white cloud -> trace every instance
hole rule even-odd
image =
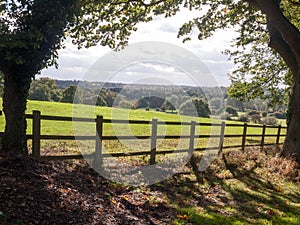
[[[160,41],[174,44],[183,48],[195,54],[210,70],[214,75],[219,85],[229,85],[227,74],[233,67],[232,63],[227,62],[227,57],[222,54],[226,47],[230,47],[230,41],[235,34],[231,31],[222,31],[218,32],[212,37],[206,40],[199,41],[195,32],[192,36],[192,40],[183,45],[182,40],[177,38],[177,31],[181,25],[199,14],[199,12],[192,12],[185,10],[172,18],[156,17],[152,22],[140,24],[137,32],[131,36],[130,43],[145,41]],[[59,69],[57,70],[52,67],[48,69],[43,70],[41,76],[47,76],[59,79],[82,79],[88,70],[97,60],[110,51],[109,48],[101,46],[78,50],[76,46],[67,41],[65,49],[59,51]],[[123,74],[120,78],[120,81],[125,80],[129,77],[138,79],[138,75],[146,77],[147,74],[164,74],[165,78],[167,75],[173,77],[171,80],[180,84],[186,84],[191,82],[181,74],[172,66],[148,64],[142,65],[132,66],[123,70]],[[164,54],[168,57],[173,57],[165,52],[160,52],[158,48],[154,51],[146,53],[159,55]],[[194,66],[187,60],[185,60],[186,66]],[[111,67],[110,62],[107,62],[106,71]]]

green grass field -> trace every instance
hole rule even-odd
[[[261,225],[274,224],[289,224],[296,225],[300,223],[299,206],[299,183],[293,180],[297,176],[294,172],[293,162],[287,159],[282,159],[277,156],[277,150],[266,148],[264,152],[254,148],[246,148],[245,152],[237,150],[226,151],[214,161],[200,178],[191,171],[177,175],[175,179],[170,179],[157,184],[153,189],[155,193],[154,197],[149,199],[147,204],[157,205],[160,201],[176,210],[177,216],[170,224],[178,225],[197,224],[209,224],[213,225],[222,224],[257,224]],[[158,118],[159,121],[188,121],[195,120],[201,122],[211,122],[211,119],[187,117],[151,111],[118,109],[112,108],[77,105],[78,112],[74,116],[93,118],[97,115],[102,115],[107,119],[120,119],[143,120],[149,121],[153,118]],[[77,133],[95,135],[95,124],[49,121],[42,121],[42,134],[57,135],[73,135]],[[73,116],[73,104],[32,101],[28,101],[28,113],[32,114],[32,110],[40,110],[42,115],[65,116]],[[84,151],[80,143],[73,141],[51,140],[42,142],[42,155],[59,155],[76,153]],[[135,140],[133,141],[104,141],[104,147],[111,151],[118,152],[150,150],[150,140]],[[114,127],[110,124],[105,124],[103,135],[150,135],[151,131],[150,125],[133,125],[129,127],[120,125]],[[189,134],[189,127],[183,128],[179,126],[166,126],[160,124],[158,134]],[[165,149],[175,149],[181,146],[178,140],[158,140],[158,150]],[[226,127],[225,134],[242,134],[244,127]],[[145,157],[128,157],[131,163],[147,164],[149,159]],[[241,144],[241,138],[225,138],[224,146]],[[210,127],[197,127],[196,134],[206,134],[213,133]],[[262,128],[249,128],[247,134],[261,134]],[[207,139],[196,140],[195,147],[204,147],[207,143]],[[247,138],[247,144],[260,143],[260,137],[254,138]],[[151,189],[147,187],[143,189],[137,189],[139,193],[151,193]],[[0,131],[4,130],[4,116],[0,116]],[[266,134],[277,134],[277,129],[266,129]],[[94,151],[94,141],[86,146],[89,150]],[[266,138],[266,142],[274,143],[276,138]],[[31,120],[28,120],[28,133],[31,133]],[[226,124],[241,124],[234,121],[226,121]],[[215,133],[219,132],[220,128],[216,127]],[[158,156],[162,159],[169,156]],[[171,157],[179,157],[175,153]],[[181,145],[188,144],[188,140]],[[30,139],[27,145],[31,145]],[[128,196],[128,189],[125,195]],[[222,121],[212,121],[220,123]],[[125,160],[121,158],[117,160]]]
[[[169,114],[162,112],[139,110],[130,110],[117,108],[101,107],[97,107],[86,105],[75,105],[67,103],[63,103],[39,101],[28,101],[26,113],[31,114],[33,110],[40,110],[42,115],[94,118],[98,115],[102,115],[106,119],[140,120],[149,121],[156,117],[160,121],[181,121],[189,122],[193,120],[205,123],[221,123],[220,120],[205,118],[199,118]],[[45,135],[95,135],[95,123],[87,123],[56,121],[41,121],[41,133]],[[108,136],[114,136],[131,135],[135,136],[142,135],[151,135],[151,125],[123,124],[104,124],[104,131],[103,135]],[[150,141],[146,140],[136,139],[137,140],[117,141],[105,141],[104,146],[111,151],[116,152],[150,150]],[[57,140],[58,141],[45,141],[42,141],[42,147],[46,152],[46,154],[61,154],[72,151],[76,152],[80,151],[77,146],[78,142]],[[190,135],[190,126],[168,125],[158,125],[158,135]],[[159,139],[157,145],[159,150],[182,148],[188,148],[189,140]],[[196,126],[196,134],[211,134],[218,135],[220,132],[220,127]],[[197,139],[194,147],[218,146],[218,140],[216,139],[208,143],[208,139]],[[241,145],[241,138],[226,138],[224,141],[224,146]],[[225,134],[243,134],[243,127],[226,127]],[[254,128],[252,127],[247,129],[247,134],[262,134],[262,128]],[[246,144],[259,144],[261,139],[260,137],[249,137]],[[0,131],[3,131],[5,125],[4,116],[0,116]],[[32,134],[32,122],[29,118],[27,122],[28,126],[27,133]],[[265,134],[277,134],[277,129],[272,128],[268,128]],[[266,137],[265,143],[274,143],[276,139],[275,137]],[[240,122],[234,121],[226,121],[226,124],[241,124]],[[90,143],[87,148],[90,150],[94,143]],[[31,140],[27,145],[31,146]],[[0,99],[0,103],[2,106],[2,99]],[[286,129],[282,129],[283,134]]]

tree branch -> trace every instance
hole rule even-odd
[[[292,70],[293,74],[296,74],[299,68],[298,68],[296,56],[291,48],[285,41],[282,37],[281,33],[277,30],[271,21],[268,21],[267,23],[267,27],[270,37],[269,46],[279,53],[290,69]]]
[[[295,54],[295,56],[300,58],[300,32],[283,14],[282,10],[280,9],[279,0],[269,0],[267,1],[255,0],[256,4],[261,11],[266,15],[269,22],[273,24],[271,25],[276,28],[276,29],[281,35],[281,37]]]
[[[289,2],[296,6],[300,6],[300,1],[297,1],[289,0]]]

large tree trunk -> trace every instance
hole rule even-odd
[[[287,135],[284,143],[283,154],[283,155],[287,157],[291,157],[295,158],[299,163],[300,161],[300,69],[297,75],[296,75],[294,79],[295,79],[293,88],[293,92],[291,96],[289,110],[289,115],[288,126]]]
[[[280,0],[268,1],[248,0],[249,4],[262,11],[267,16],[267,25],[270,36],[269,46],[279,53],[293,74],[294,85],[292,91],[290,102],[288,115],[289,117],[287,135],[284,144],[283,155],[289,157],[294,157],[300,164],[300,37],[300,30],[286,18],[280,7]]]
[[[7,152],[11,154],[21,154],[25,155],[28,154],[27,148],[26,127],[27,127],[26,123],[25,112],[28,93],[30,86],[31,78],[26,76],[13,76],[9,74],[4,74],[4,83],[3,104],[3,108],[5,116],[6,122],[5,130],[4,135],[2,139],[2,151]]]

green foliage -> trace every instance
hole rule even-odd
[[[259,112],[256,110],[250,110],[252,111],[248,111],[247,113],[249,116],[258,115],[259,115]]]
[[[210,104],[212,108],[212,109],[217,111],[221,109],[223,109],[224,105],[224,101],[220,98],[214,98],[210,100]]]
[[[200,98],[193,98],[193,100],[192,101],[196,108],[198,116],[201,117],[205,118],[209,118],[211,114],[208,104],[206,101]]]
[[[127,109],[133,109],[134,108],[134,104],[132,102],[125,100],[121,100],[118,105],[120,108]]]
[[[237,110],[234,108],[230,106],[227,106],[225,110],[226,112],[230,114],[230,115],[235,117],[238,116]]]
[[[61,90],[58,90],[58,87],[54,80],[49,78],[42,78],[38,80],[34,80],[31,84],[31,86],[29,92],[28,99],[32,100],[51,101],[59,101],[61,97]]]
[[[299,28],[299,2],[284,0],[279,3],[274,2],[275,10],[268,12],[269,1],[262,1],[202,0],[196,1],[192,0],[144,1],[117,1],[67,0],[42,1],[38,0],[27,1],[21,0],[0,0],[1,11],[0,18],[0,69],[6,77],[12,78],[10,89],[16,87],[18,98],[23,100],[20,104],[9,112],[12,107],[9,102],[14,102],[4,95],[5,114],[15,112],[17,120],[22,119],[21,114],[26,110],[26,100],[31,79],[44,68],[51,65],[56,65],[57,51],[64,47],[64,41],[68,36],[79,48],[93,46],[99,44],[113,48],[120,48],[127,44],[130,34],[136,30],[137,23],[150,21],[154,15],[159,15],[163,14],[167,17],[176,14],[183,6],[189,9],[199,10],[205,8],[204,14],[186,23],[180,28],[178,36],[183,37],[184,41],[190,39],[190,33],[198,31],[198,38],[202,39],[212,36],[217,29],[235,28],[239,34],[234,43],[237,49],[225,51],[239,66],[232,76],[233,87],[228,92],[239,99],[261,96],[272,98],[271,104],[282,102],[291,95],[287,92],[293,81],[291,74],[295,72],[295,64],[298,68],[299,63],[288,63],[287,58],[299,59],[299,55],[283,37],[283,30],[276,30],[277,27],[267,22],[267,16],[276,13],[280,16],[282,12],[286,18],[294,26],[288,26],[287,32],[294,28]],[[273,38],[276,31],[281,35],[279,39],[291,49],[285,58],[283,53],[273,47],[283,58],[284,62],[273,50],[266,50],[266,44],[269,40],[268,35]],[[63,101],[70,101],[71,92],[63,96]],[[105,100],[108,106],[112,106],[113,96]],[[201,108],[203,104],[195,100],[195,105]],[[197,114],[207,110],[200,109]],[[39,93],[45,97],[48,93]],[[251,77],[253,82],[248,82]],[[272,20],[275,24],[278,20]],[[81,102],[80,98],[75,101]],[[56,99],[60,98],[56,94]]]
[[[96,100],[96,106],[107,106],[107,104],[104,98],[100,95],[99,94]]]
[[[107,106],[111,107],[115,104],[117,104],[117,102],[115,102],[116,98],[118,94],[117,92],[112,91],[108,89],[101,89],[97,97],[96,104],[96,105],[103,106]]]
[[[177,96],[173,94],[173,95],[170,96],[166,98],[166,99],[162,105],[161,104],[161,108],[163,111],[168,110],[174,110],[178,109],[179,105],[179,100],[178,96]]]
[[[59,0],[49,1],[24,1],[20,0],[14,1],[6,1],[2,0],[0,3],[1,8],[0,27],[0,36],[1,40],[0,51],[1,56],[0,67],[4,74],[8,73],[7,64],[10,64],[15,66],[14,70],[20,74],[14,74],[14,76],[29,76],[33,77],[45,67],[55,64],[55,61],[57,57],[57,50],[61,48],[66,29],[70,23],[74,20],[78,10],[75,0],[69,0],[63,1]],[[23,71],[20,70],[22,67]]]
[[[261,123],[261,118],[260,114],[254,114],[250,116],[252,122],[257,123]]]
[[[265,111],[264,111],[261,113],[262,117],[266,117],[268,113]]]
[[[238,120],[242,122],[249,122],[249,119],[247,114],[243,114],[239,116]]]
[[[276,117],[278,119],[287,119],[287,117],[286,113],[282,112],[275,112],[273,113],[274,117]]]
[[[227,98],[226,101],[226,105],[238,109],[238,111],[245,111],[245,107],[246,107],[244,103],[244,102],[237,100],[239,99],[233,98]]]
[[[209,118],[209,117],[211,114],[210,110],[208,106],[208,103],[202,99],[198,98],[194,98],[185,102],[180,105],[179,110],[180,114],[185,115],[192,116],[196,116],[200,117]]]
[[[228,112],[224,112],[220,114],[219,117],[221,120],[231,120],[231,116]]]
[[[268,11],[267,2],[255,1],[230,1],[226,0],[204,1],[186,1],[184,4],[185,7],[197,10],[201,9],[205,9],[203,15],[195,18],[184,24],[179,30],[178,37],[183,37],[184,41],[190,40],[191,33],[197,33],[200,40],[210,37],[215,32],[220,29],[234,28],[237,35],[233,41],[232,48],[224,51],[237,66],[230,76],[232,84],[229,90],[229,95],[242,101],[256,98],[259,96],[265,99],[269,99],[268,104],[272,106],[279,104],[287,104],[290,96],[290,89],[293,82],[292,73],[298,63],[289,62],[293,54],[293,49],[297,46],[291,46],[283,37],[288,31],[277,30],[277,21],[268,22],[268,16],[272,16],[276,13],[278,16],[282,13],[290,23],[291,27],[297,27],[299,36],[299,31],[300,5],[298,1],[292,1],[288,0],[280,1],[280,7],[274,2],[275,7]],[[276,39],[280,38],[281,44],[281,48],[289,49],[290,54],[286,58],[280,47],[276,46],[270,40]]]
[[[226,50],[225,53],[233,60],[237,67],[230,76],[232,84],[228,91],[230,96],[243,100],[255,99],[257,96],[268,100],[269,106],[275,106],[279,104],[283,104],[287,105],[290,97],[291,87],[293,82],[292,71],[292,66],[287,64],[277,51],[267,47],[274,35],[268,29],[266,19],[262,17],[255,16],[249,24],[238,29],[239,36],[234,41],[231,49]],[[299,28],[299,17],[300,5],[296,3],[292,5],[291,1],[281,1],[281,9],[289,21]],[[250,22],[250,18],[247,19]]]
[[[70,86],[63,91],[61,102],[70,103],[82,103],[82,92],[80,88],[76,86],[72,85],[73,86]]]
[[[261,120],[261,123],[268,125],[275,125],[273,126],[278,125],[278,120],[275,118],[277,117],[269,116],[264,118]]]
[[[29,73],[32,77],[46,67],[55,64],[58,57],[57,51],[63,47],[63,43],[66,37],[70,37],[74,43],[80,48],[93,46],[99,43],[104,46],[108,46],[114,48],[127,44],[129,35],[136,30],[136,24],[139,22],[146,22],[151,20],[150,13],[158,3],[147,4],[142,1],[112,1],[72,0],[63,0],[41,1],[37,0],[31,1],[15,0],[17,1],[1,0],[0,3],[1,12],[0,21],[0,35],[1,41],[0,50],[1,56],[0,68],[5,72],[7,71],[6,66],[8,62],[18,65],[23,65],[24,69],[23,73]]]

